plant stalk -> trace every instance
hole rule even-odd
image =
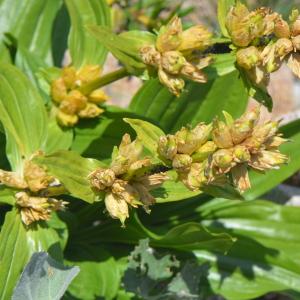
[[[93,91],[106,85],[116,81],[129,75],[128,71],[124,67],[117,70],[100,77],[95,80],[88,83],[82,86],[81,86],[80,90],[84,95],[88,95],[89,94]]]

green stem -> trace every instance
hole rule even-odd
[[[81,92],[86,95],[90,94],[91,92],[108,84],[118,80],[125,77],[129,75],[128,71],[124,68],[121,68],[117,70],[113,72],[112,72],[100,77],[95,80],[88,83],[82,86],[80,89]]]

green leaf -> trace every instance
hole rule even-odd
[[[52,62],[51,53],[51,44],[52,24],[57,12],[59,9],[61,4],[61,0],[52,0],[36,1],[34,0],[20,1],[0,0],[0,17],[1,21],[0,36],[0,40],[3,40],[4,34],[8,32],[14,36],[17,40],[18,46],[22,46],[42,59],[50,63]]]
[[[136,113],[144,116],[160,126],[166,132],[173,132],[188,124],[194,125],[200,122],[211,122],[217,115],[221,115],[224,110],[236,117],[243,113],[246,107],[248,100],[248,96],[244,88],[243,82],[239,77],[238,72],[235,71],[223,76],[209,80],[206,84],[192,83],[187,84],[186,89],[178,99],[165,88],[161,86],[158,79],[153,79],[144,84],[143,86],[134,97],[130,105],[130,109]]]
[[[230,7],[234,5],[236,1],[234,0],[218,0],[218,20],[222,35],[226,37],[230,37],[225,24],[226,24],[226,17],[229,11]]]
[[[263,174],[252,171],[250,173],[250,179],[252,187],[251,189],[247,191],[244,195],[247,200],[252,200],[260,196],[274,188],[279,184],[291,176],[300,169],[300,158],[298,154],[298,150],[300,146],[300,141],[299,120],[290,124],[284,126],[279,129],[284,133],[284,137],[289,139],[292,141],[282,145],[280,148],[280,151],[285,154],[289,157],[289,162],[285,165],[281,166],[279,170],[271,170]]]
[[[49,252],[51,256],[57,259],[61,259],[62,255],[60,247],[58,242],[59,240],[57,233],[42,222],[34,226],[25,228],[17,211],[15,210],[7,213],[2,228],[0,236],[0,299],[3,300],[10,299],[13,291],[21,272],[31,256],[34,252],[44,250]]]
[[[14,196],[15,192],[11,189],[4,186],[0,186],[0,203],[8,204],[13,206],[15,202],[15,198]]]
[[[93,36],[98,39],[98,42],[108,49],[129,71],[135,73],[137,69],[145,69],[145,66],[140,57],[139,50],[143,45],[153,44],[155,40],[155,36],[149,32],[139,31],[131,31],[117,35],[113,33],[110,29],[100,26],[89,26],[88,29]]]
[[[48,124],[48,134],[45,147],[45,151],[48,155],[56,151],[63,150],[67,150],[71,147],[73,139],[73,130],[71,129],[64,129],[60,127],[55,119],[52,119]]]
[[[71,23],[71,27],[69,35],[69,47],[73,65],[78,68],[88,64],[103,64],[106,58],[107,52],[103,46],[97,42],[97,40],[88,33],[86,27],[88,25],[100,25],[108,27],[111,27],[110,10],[107,1],[101,0],[102,1],[84,0],[65,0],[66,5],[70,16]]]
[[[148,122],[138,119],[134,119],[124,118],[124,121],[130,125],[135,131],[139,140],[140,140],[145,147],[154,157],[158,157],[157,148],[157,144],[160,137],[165,135],[163,131],[158,127]]]
[[[236,242],[226,255],[216,255],[203,250],[194,252],[200,261],[211,261],[212,267],[209,271],[208,279],[214,292],[223,296],[227,299],[253,299],[271,291],[294,290],[300,292],[300,240],[299,236],[300,224],[299,217],[300,209],[296,207],[287,207],[278,205],[265,201],[258,201],[240,202],[221,199],[217,199],[200,207],[200,218],[204,221],[200,222],[214,232],[224,231],[237,238]]]
[[[7,142],[8,157],[14,171],[22,169],[22,160],[30,157],[35,151],[44,149],[44,144],[47,133],[46,123],[47,121],[47,117],[45,107],[42,99],[27,77],[19,71],[16,67],[7,64],[3,64],[0,69],[0,119],[5,129]]]
[[[75,298],[73,299],[82,299],[91,300],[96,298],[99,299],[105,299],[109,300],[114,298],[117,294],[119,288],[121,276],[118,264],[114,258],[110,253],[104,250],[103,247],[94,247],[87,245],[82,245],[79,247],[73,247],[72,250],[71,257],[68,257],[68,264],[77,264],[80,268],[80,273],[71,284],[68,290],[69,294]]]
[[[62,150],[55,153],[49,155],[36,157],[34,160],[39,164],[46,166],[50,173],[58,179],[66,188],[72,196],[79,198],[85,201],[90,203],[94,202],[98,198],[92,190],[89,183],[88,176],[90,173],[98,167],[103,165],[101,162],[91,159],[84,158],[75,152]]]
[[[25,299],[30,300],[60,300],[68,286],[74,278],[79,272],[79,267],[66,267],[53,259],[45,252],[39,252],[33,254],[29,262],[26,266],[16,287],[13,295],[12,300],[21,300]]]

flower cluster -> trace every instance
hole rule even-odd
[[[226,25],[233,44],[236,49],[237,64],[244,69],[252,81],[258,85],[267,86],[269,79],[269,74],[279,69],[283,62],[286,61],[288,65],[296,76],[300,77],[300,55],[298,51],[300,50],[300,19],[298,10],[293,10],[291,14],[288,22],[283,19],[281,15],[266,8],[260,8],[254,11],[250,12],[245,5],[238,2],[229,12],[226,19]]]
[[[61,75],[62,76],[52,82],[51,89],[51,95],[56,107],[56,116],[60,125],[65,126],[73,126],[78,122],[80,118],[93,118],[99,116],[104,110],[97,106],[108,99],[107,95],[101,89],[97,89],[87,94],[83,93],[81,90],[82,87],[100,78],[101,72],[100,66],[96,65],[87,65],[77,70],[73,67],[67,67],[62,69]]]
[[[205,185],[221,182],[225,179],[232,182],[232,184],[242,192],[250,188],[250,183],[248,175],[248,169],[249,167],[259,171],[278,168],[281,164],[287,162],[287,157],[279,152],[278,147],[283,143],[287,141],[277,133],[278,127],[278,122],[268,121],[259,125],[259,107],[254,110],[246,113],[238,119],[234,121],[229,114],[224,112],[226,121],[224,122],[217,119],[210,125],[200,124],[193,129],[183,128],[174,135],[161,136],[158,145],[158,152],[162,159],[171,165],[177,171],[179,179],[191,190],[196,190]]]
[[[41,167],[32,162],[32,160],[27,160],[24,164],[24,170],[22,176],[15,172],[0,170],[0,183],[15,190],[20,190],[15,194],[16,204],[20,212],[23,223],[29,225],[34,222],[42,220],[49,220],[52,211],[63,210],[67,202],[55,199],[50,197],[61,193],[63,188],[59,182],[53,177],[48,175],[46,171]]]
[[[200,25],[195,26],[183,31],[181,20],[175,16],[170,21],[167,25],[160,28],[155,45],[149,45],[141,47],[140,54],[143,62],[148,66],[154,68],[158,71],[158,75],[160,82],[168,88],[170,92],[178,96],[179,96],[185,85],[184,78],[197,82],[203,83],[207,81],[206,76],[201,70],[207,66],[212,59],[199,54],[195,55],[195,51],[203,52],[206,49],[211,45],[211,37],[212,35],[204,26]]]
[[[136,207],[141,204],[148,212],[150,205],[154,204],[155,200],[149,191],[158,187],[167,179],[166,173],[151,173],[153,166],[150,159],[146,157],[142,158],[143,147],[139,140],[132,141],[129,135],[125,134],[123,137],[119,148],[114,151],[111,164],[109,168],[99,168],[94,171],[88,176],[91,186],[95,192],[105,192],[105,205],[108,212],[112,218],[117,218],[124,224],[125,220],[129,217],[129,210],[128,206]]]

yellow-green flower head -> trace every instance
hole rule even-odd
[[[67,67],[62,69],[60,77],[52,82],[51,87],[51,93],[52,99],[56,107],[56,117],[60,125],[69,127],[74,125],[78,122],[80,118],[93,118],[98,116],[104,111],[97,105],[109,99],[101,89],[97,89],[88,94],[83,94],[80,90],[81,87],[99,78],[101,74],[101,68],[97,65],[87,65],[78,70],[73,67]]]
[[[181,21],[177,16],[174,16],[167,25],[161,27],[158,34],[155,44],[141,47],[140,52],[141,57],[144,64],[157,70],[160,82],[168,88],[170,92],[178,96],[179,96],[185,85],[184,79],[188,79],[197,82],[202,83],[208,80],[201,70],[209,64],[211,60],[209,60],[205,57],[198,57],[198,61],[196,64],[192,54],[195,51],[204,51],[212,44],[211,39],[212,35],[206,28],[201,25],[194,26],[188,29],[183,31]]]
[[[90,185],[94,192],[104,192],[106,209],[111,217],[119,219],[124,226],[125,219],[129,217],[129,207],[136,207],[141,204],[147,212],[149,210],[149,206],[155,203],[155,200],[149,191],[160,186],[168,178],[165,173],[159,173],[151,174],[151,170],[153,166],[150,159],[143,157],[143,146],[139,140],[132,141],[129,135],[125,133],[118,148],[114,150],[113,158],[109,167],[105,168],[99,168],[90,173],[88,177]]]

